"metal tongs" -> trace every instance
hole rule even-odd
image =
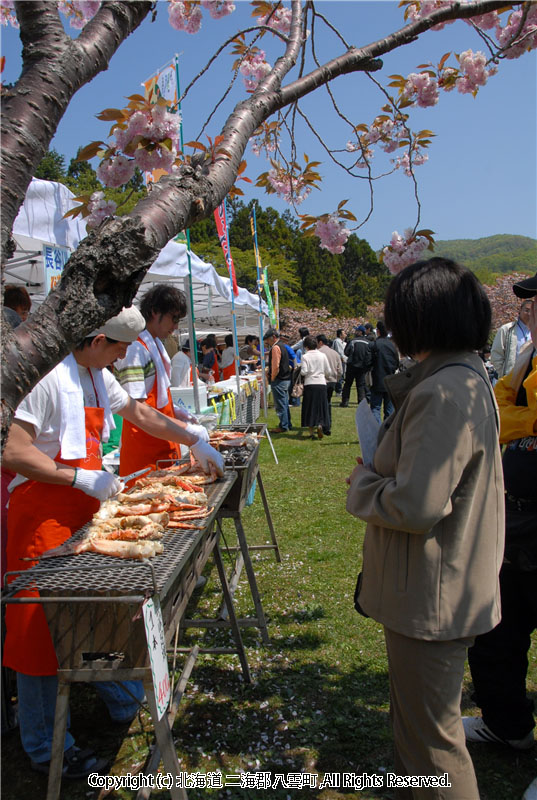
[[[151,470],[150,466],[143,469],[134,472],[128,475],[124,476],[119,476],[119,480],[125,483],[146,473]]]

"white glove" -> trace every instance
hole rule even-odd
[[[174,410],[175,418],[180,420],[186,422],[197,424],[199,423],[199,419],[193,414],[188,411],[188,410],[174,404]]]
[[[206,473],[210,472],[212,466],[219,476],[224,476],[224,460],[221,454],[205,441],[198,440],[190,449],[195,458],[201,465],[203,469]]]
[[[117,476],[107,472],[99,470],[89,470],[77,468],[76,477],[73,486],[86,494],[99,500],[102,502],[115,495],[124,488],[124,484]]]
[[[209,434],[207,430],[203,425],[191,423],[187,423],[186,428],[185,427],[186,432],[197,437],[199,441],[205,442],[209,442]]]

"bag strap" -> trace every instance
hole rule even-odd
[[[477,369],[463,362],[453,362],[444,365],[433,372],[432,374],[435,374],[448,367],[456,366],[463,367],[470,370],[479,376],[484,382],[489,392],[495,416],[496,427],[499,434],[500,427],[499,416],[497,410],[494,396],[490,380]]]

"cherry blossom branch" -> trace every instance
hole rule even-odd
[[[285,35],[266,26],[253,26],[248,28],[243,29],[229,37],[215,52],[204,67],[200,71],[190,82],[180,97],[179,102],[184,100],[189,92],[200,78],[209,70],[212,65],[225,49],[237,39],[241,35],[252,32],[257,32],[259,35],[251,42],[250,46],[252,46],[262,33],[268,31],[275,34],[287,44],[289,39]]]

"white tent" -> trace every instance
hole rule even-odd
[[[14,225],[13,233],[16,244],[16,253],[6,266],[4,282],[24,285],[32,296],[33,302],[37,305],[45,298],[45,274],[42,249],[44,244],[56,244],[74,250],[86,235],[85,225],[81,217],[64,219],[64,214],[75,205],[73,201],[74,196],[66,186],[55,182],[33,179],[28,189],[24,203],[20,210]],[[213,266],[204,262],[190,250],[195,324],[210,328],[217,327],[229,331],[231,323],[231,291],[229,278],[219,276]],[[182,289],[189,270],[186,245],[171,241],[162,251],[144,279],[144,284],[172,281]],[[234,299],[238,334],[257,330],[259,319],[259,301],[258,296],[240,287],[238,297]],[[267,306],[263,301],[262,312],[267,314]]]

